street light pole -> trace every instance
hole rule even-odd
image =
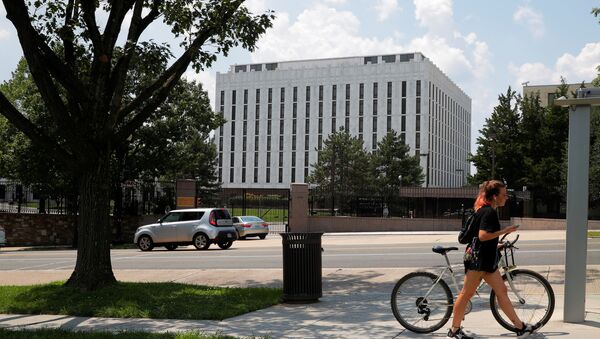
[[[421,153],[420,156],[426,156],[426,176],[425,187],[427,188],[429,185],[429,153]]]

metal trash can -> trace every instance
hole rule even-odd
[[[281,233],[283,248],[283,298],[284,302],[317,302],[318,298],[322,297],[322,274],[321,237],[323,233]]]

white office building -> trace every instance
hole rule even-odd
[[[329,134],[342,128],[362,139],[367,150],[373,152],[388,130],[396,130],[410,147],[412,153],[420,156],[420,162],[426,176],[425,187],[456,187],[462,185],[469,170],[467,158],[470,146],[471,100],[461,89],[428,59],[420,53],[373,56],[278,62],[230,66],[228,73],[218,73],[216,81],[216,109],[226,117],[227,123],[216,131],[215,136],[219,157],[218,172],[224,188],[289,188],[290,183],[304,182],[317,160],[318,153]]]

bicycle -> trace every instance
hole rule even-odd
[[[443,278],[449,271],[456,294],[460,293],[453,268],[463,265],[451,265],[447,253],[459,248],[451,247],[433,246],[432,251],[444,256],[447,265],[439,275],[428,272],[411,272],[400,279],[396,284],[391,295],[391,305],[394,316],[402,326],[413,332],[420,333],[431,333],[443,327],[449,320],[453,309],[454,297],[448,285]],[[546,324],[553,314],[555,303],[554,291],[548,281],[539,273],[525,269],[516,269],[514,250],[519,248],[514,246],[518,239],[519,235],[512,241],[505,240],[507,233],[500,240],[503,253],[499,263],[502,273],[503,280],[508,282],[508,295],[520,319],[526,323],[537,324],[538,328]],[[512,323],[499,307],[493,289],[490,295],[490,309],[497,322],[507,330],[516,332],[517,330]],[[473,307],[470,300],[464,314],[468,314]],[[477,295],[484,282],[482,281],[477,289]]]

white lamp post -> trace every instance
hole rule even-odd
[[[600,106],[600,88],[579,88],[577,92],[577,98],[573,99],[559,98],[554,101],[555,106],[569,107],[568,163],[567,202],[567,225],[566,244],[564,313],[563,318],[565,322],[579,323],[585,320],[586,271],[587,249],[589,162],[590,123],[590,112],[592,106]]]

